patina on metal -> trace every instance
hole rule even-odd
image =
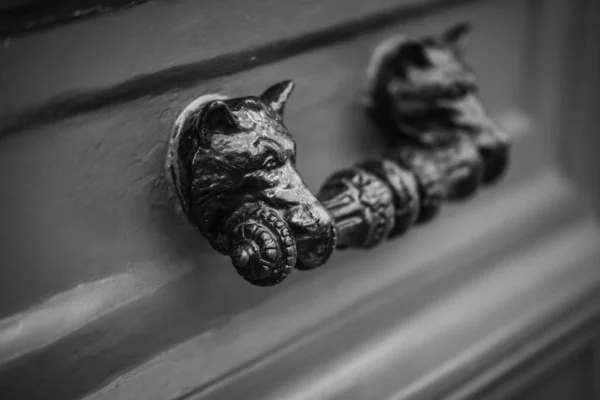
[[[217,251],[230,256],[238,273],[254,285],[271,286],[284,280],[294,268],[309,269],[324,265],[335,248],[372,248],[387,239],[402,236],[412,225],[427,222],[438,214],[443,202],[470,198],[480,186],[497,180],[507,168],[509,148],[509,138],[487,115],[478,97],[475,76],[464,60],[469,25],[463,23],[452,27],[441,34],[414,39],[402,36],[389,39],[376,48],[369,67],[364,99],[367,110],[391,145],[380,160],[367,161],[332,174],[325,182],[316,197],[308,190],[295,167],[296,144],[283,123],[284,106],[294,87],[292,80],[275,84],[259,96],[228,98],[217,94],[202,96],[189,105],[177,119],[171,138],[167,160],[168,177],[182,211]]]

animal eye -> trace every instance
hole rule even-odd
[[[273,169],[277,167],[279,163],[278,163],[277,159],[273,156],[267,156],[263,163],[263,168],[266,169]]]

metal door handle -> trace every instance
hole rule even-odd
[[[467,24],[459,24],[438,35],[419,38],[395,37],[384,42],[375,51],[369,67],[364,99],[367,111],[379,126],[392,147],[380,160],[362,162],[355,166],[335,173],[329,177],[315,197],[305,185],[295,167],[296,151],[294,140],[283,123],[284,106],[294,87],[292,80],[277,83],[258,96],[230,98],[217,94],[201,96],[189,105],[176,120],[171,136],[166,165],[168,179],[178,205],[185,215],[204,235],[214,249],[230,257],[238,273],[253,285],[270,286],[281,282],[294,269],[312,269],[325,264],[335,248],[372,248],[386,239],[400,236],[412,225],[428,221],[436,215],[444,201],[463,199],[473,195],[479,186],[497,180],[507,167],[509,139],[486,114],[477,95],[474,75],[464,62],[464,45],[469,28]]]

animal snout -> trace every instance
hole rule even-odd
[[[288,223],[296,239],[298,255],[296,266],[299,269],[311,269],[324,265],[331,255],[335,246],[335,231],[332,219],[324,207],[315,199],[314,203],[303,204],[290,210],[287,217]]]
[[[313,202],[301,204],[291,209],[288,214],[287,221],[293,231],[297,235],[319,235],[330,230],[332,225],[332,220],[329,214],[321,204],[315,199]]]

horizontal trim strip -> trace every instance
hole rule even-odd
[[[11,7],[0,12],[0,37],[13,37],[40,32],[63,24],[81,20],[109,12],[112,12],[134,6],[149,0],[98,0],[51,2],[44,0],[30,0],[23,4]]]
[[[182,275],[161,273],[156,270],[149,273],[141,269],[137,272],[118,274],[95,281],[79,285],[74,288],[58,294],[25,311],[0,320],[0,364],[3,364],[55,342],[116,309],[124,306],[152,292],[157,286],[166,284]]]
[[[243,393],[250,398],[288,400],[353,398],[359,393],[366,398],[387,398],[399,400],[439,398],[455,385],[457,379],[473,373],[506,354],[506,349],[535,338],[535,333],[600,289],[600,277],[597,273],[599,231],[595,222],[587,219],[557,233],[548,239],[524,248],[523,252],[485,266],[485,270],[424,307],[413,303],[415,309],[407,316],[397,317],[399,308],[406,307],[397,293],[386,292],[397,301],[388,298],[388,304],[373,312],[361,315],[321,336],[295,344],[286,349],[198,391],[182,396],[177,399],[236,398]],[[592,301],[593,309],[586,315],[599,315],[600,303]],[[258,385],[264,375],[278,385]]]
[[[165,21],[162,15],[168,5],[147,4],[109,16],[96,18],[82,27],[65,27],[42,38],[38,36],[5,42],[4,48],[0,48],[0,63],[4,70],[0,78],[0,93],[12,101],[4,103],[0,115],[0,136],[106,106],[187,87],[218,77],[229,75],[359,36],[388,26],[404,18],[415,17],[440,8],[474,0],[379,0],[368,14],[360,15],[360,6],[354,12],[351,4],[338,4],[342,0],[332,0],[320,6],[314,3],[310,12],[304,11],[284,25],[272,23],[273,28],[260,29],[260,33],[239,37],[245,30],[236,27],[235,19],[243,9],[238,10],[230,17],[222,10],[228,10],[227,3],[222,1],[215,19],[224,21],[217,31],[203,32],[198,21]],[[197,36],[202,33],[204,41],[222,43],[221,47],[211,43],[204,49],[198,47]],[[199,13],[188,1],[178,6],[178,12],[185,15],[186,7]],[[340,11],[328,16],[324,11],[322,16],[317,9],[325,6]],[[266,7],[260,23],[270,26]],[[150,29],[143,37],[133,39],[128,37]],[[190,31],[186,24],[195,26],[200,31]],[[206,19],[204,15],[184,17]],[[164,24],[171,26],[170,30],[163,32]],[[104,33],[108,28],[113,33],[107,37]],[[263,44],[266,38],[279,38]],[[252,15],[256,12],[251,8],[247,11]],[[247,29],[259,29],[252,24]],[[90,47],[97,49],[90,55]],[[273,15],[278,20],[282,15]]]
[[[468,383],[473,374],[484,372],[499,366],[506,368],[505,373],[511,372],[520,365],[596,318],[600,315],[600,275],[596,274],[600,252],[598,248],[600,230],[594,220],[587,218],[555,234],[547,241],[535,244],[522,254],[501,261],[488,276],[484,276],[456,300],[464,306],[453,307],[452,303],[443,305],[445,310],[476,311],[466,320],[478,324],[475,328],[476,340],[466,341],[470,345],[465,349],[453,348],[454,354],[445,363],[436,365],[432,370],[410,385],[403,388],[390,398],[396,400],[413,399],[416,394],[421,398],[442,397],[457,382]],[[459,321],[453,321],[451,329],[434,331],[448,333],[449,338],[454,334],[462,335]],[[441,338],[437,332],[432,339],[435,347],[443,346]],[[530,347],[535,342],[527,359],[522,352],[523,347]],[[399,370],[404,370],[409,360],[401,360]],[[499,379],[504,375],[496,371]],[[481,309],[490,309],[480,314]],[[506,361],[510,365],[499,365]]]
[[[0,321],[0,364],[9,361],[23,354],[36,350],[77,329],[90,320],[96,318],[123,303],[135,299],[136,277],[130,274],[121,274],[97,281],[80,285],[73,289],[56,295],[45,301],[40,305],[25,312],[14,315]]]
[[[558,318],[559,322],[544,327],[531,336],[529,341],[525,340],[517,346],[509,351],[505,352],[499,360],[495,360],[487,366],[479,370],[476,376],[469,376],[458,389],[445,396],[442,400],[456,400],[484,398],[485,392],[500,391],[503,395],[494,397],[498,399],[513,398],[532,384],[553,372],[563,363],[587,351],[594,351],[593,343],[598,333],[595,326],[599,322],[600,306],[600,297],[596,293],[580,302],[585,306],[574,310],[569,310]]]

